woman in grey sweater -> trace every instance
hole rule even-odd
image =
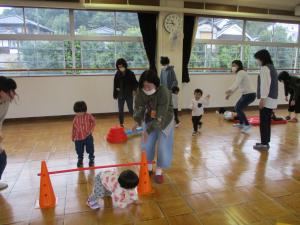
[[[7,158],[6,153],[2,146],[3,137],[2,134],[2,125],[8,110],[10,102],[13,100],[16,94],[15,91],[17,87],[16,83],[13,79],[4,77],[5,76],[0,76],[0,180],[6,166],[7,162]],[[0,190],[2,190],[8,187],[9,186],[5,183],[0,182]]]

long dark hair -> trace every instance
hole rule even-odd
[[[232,64],[234,64],[238,66],[238,70],[235,72],[238,72],[242,70],[244,70],[243,64],[242,61],[238,60],[234,60],[233,62],[232,60]]]
[[[4,76],[0,76],[0,91],[2,91],[9,95],[12,99],[11,92],[11,91],[15,93],[13,94],[16,94],[15,91],[17,89],[17,85],[15,81],[11,78],[8,78]]]
[[[123,58],[119,58],[116,62],[116,69],[119,70],[118,66],[121,65],[127,69],[128,67],[127,61]]]
[[[271,56],[268,50],[264,49],[263,49],[259,51],[254,54],[254,58],[260,60],[262,62],[262,66],[269,65],[273,65],[272,57]]]

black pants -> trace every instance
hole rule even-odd
[[[124,123],[124,106],[126,101],[126,103],[130,114],[133,115],[133,96],[128,96],[126,97],[119,97],[118,100],[119,119],[120,124],[123,125]]]
[[[295,105],[292,106],[291,103],[294,99],[294,96],[291,95],[289,101],[289,106],[288,111],[290,112],[294,112],[298,114],[299,112],[300,114],[300,97],[298,97],[295,101]]]
[[[173,108],[175,109],[173,109],[174,113],[174,117],[176,124],[179,124],[180,122],[178,116],[178,109]]]
[[[7,164],[7,156],[5,151],[4,150],[1,154],[0,152],[0,181],[1,179],[1,178]]]
[[[260,130],[261,140],[261,144],[266,145],[268,145],[270,141],[271,135],[271,118],[273,110],[268,108],[263,108],[262,110],[261,108],[259,115],[260,113]]]
[[[86,148],[86,152],[89,154],[89,158],[90,160],[94,160],[95,156],[94,155],[94,146],[93,137],[94,136],[90,135],[85,139],[83,140],[75,141],[75,146],[76,152],[78,156],[78,160],[83,160],[84,156],[84,148]]]
[[[249,124],[248,120],[244,112],[244,111],[251,103],[255,101],[256,97],[256,94],[254,93],[248,93],[250,94],[245,94],[241,96],[239,100],[236,104],[235,109],[238,115],[240,124],[243,124],[248,126]]]
[[[202,125],[201,121],[202,117],[202,115],[200,116],[192,116],[192,120],[194,132],[197,132],[200,125],[201,126]]]

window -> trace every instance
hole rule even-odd
[[[116,60],[121,57],[125,58],[131,68],[145,68],[148,63],[141,36],[137,13],[78,10],[38,8],[22,8],[0,7],[0,69],[24,69],[24,72],[13,75],[57,75],[80,74],[110,74],[114,73]],[[8,35],[15,37],[14,41],[6,39]],[[42,69],[42,71],[30,72],[25,70]],[[1,35],[6,37],[1,39]],[[74,24],[74,30],[71,25]],[[70,20],[74,17],[74,21]]]
[[[241,41],[243,37],[243,21],[241,20],[230,19],[214,18],[210,18],[200,17],[198,21],[198,28],[196,36],[196,39],[205,39],[226,40],[239,40]]]
[[[53,9],[33,8],[25,8],[24,13],[25,11],[25,17],[26,33],[31,34],[59,34],[57,35],[65,34],[69,33],[69,12],[68,10],[60,9]]]
[[[261,21],[245,21],[233,19],[215,18],[210,18],[200,17],[198,21],[198,28],[196,34],[196,39],[192,50],[190,62],[190,67],[192,72],[225,71],[230,72],[231,61],[238,59],[242,60],[245,66],[250,70],[257,70],[258,67],[254,58],[254,54],[261,49],[268,49],[273,59],[276,69],[294,69],[297,67],[298,63],[296,59],[298,56],[298,38],[299,24],[278,23]]]
[[[0,7],[0,34],[23,34],[25,30],[24,27],[24,23],[23,10],[24,9],[20,8]]]

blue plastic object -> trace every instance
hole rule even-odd
[[[138,127],[135,131],[133,131],[130,129],[126,130],[125,133],[127,136],[137,135],[142,134],[143,130],[143,128],[142,127]]]

